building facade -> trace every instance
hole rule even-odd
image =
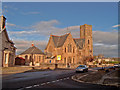
[[[51,35],[50,36],[48,43],[44,51],[46,54],[46,62],[61,64],[65,64],[66,65],[70,64],[72,65],[84,63],[84,61],[85,61],[87,57],[93,57],[93,48],[92,33],[92,25],[89,25],[85,24],[80,26],[80,38],[73,38],[71,34],[72,33],[68,33],[66,34],[61,36]]]
[[[25,59],[25,65],[32,66],[38,66],[42,63],[44,63],[45,54],[38,48],[36,46],[35,47],[33,43],[32,46],[20,54],[16,56],[19,57],[21,57]]]
[[[0,31],[0,55],[1,59],[0,57],[1,65],[3,67],[7,67],[14,66],[15,62],[15,58],[16,48],[14,45],[13,41],[10,40],[6,29],[5,24],[6,18],[3,16],[1,16],[0,19],[0,28],[1,26]]]

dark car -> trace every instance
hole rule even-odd
[[[76,68],[76,72],[87,72],[88,71],[88,67],[85,65],[80,65]]]

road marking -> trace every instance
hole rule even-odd
[[[53,81],[51,82],[55,82],[57,81]]]
[[[25,87],[28,88],[32,88],[32,86],[27,86],[29,87]]]
[[[55,80],[58,81],[60,80]]]
[[[43,83],[40,85],[45,85],[47,83]]]
[[[82,76],[77,79],[80,79],[88,75],[89,74],[86,74]]]
[[[66,78],[69,79],[69,77]]]
[[[32,87],[36,87],[40,85],[35,85]]]
[[[67,78],[64,78],[65,81]]]
[[[21,89],[16,89],[19,90],[23,90],[25,88],[19,88]]]
[[[26,88],[39,87],[37,86],[48,84],[54,82],[52,83],[57,82],[61,80],[65,80],[70,78],[68,77],[65,78],[56,80],[57,81],[45,82],[47,83],[38,84],[31,86],[30,86],[23,88],[18,89],[18,90],[22,90]]]
[[[47,82],[48,85],[50,82]]]

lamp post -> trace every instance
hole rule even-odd
[[[104,69],[103,66],[103,48],[102,50],[102,58],[101,56],[102,62],[102,69]]]

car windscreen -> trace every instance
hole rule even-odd
[[[77,66],[80,67],[86,67],[83,65],[79,65],[81,66]]]

